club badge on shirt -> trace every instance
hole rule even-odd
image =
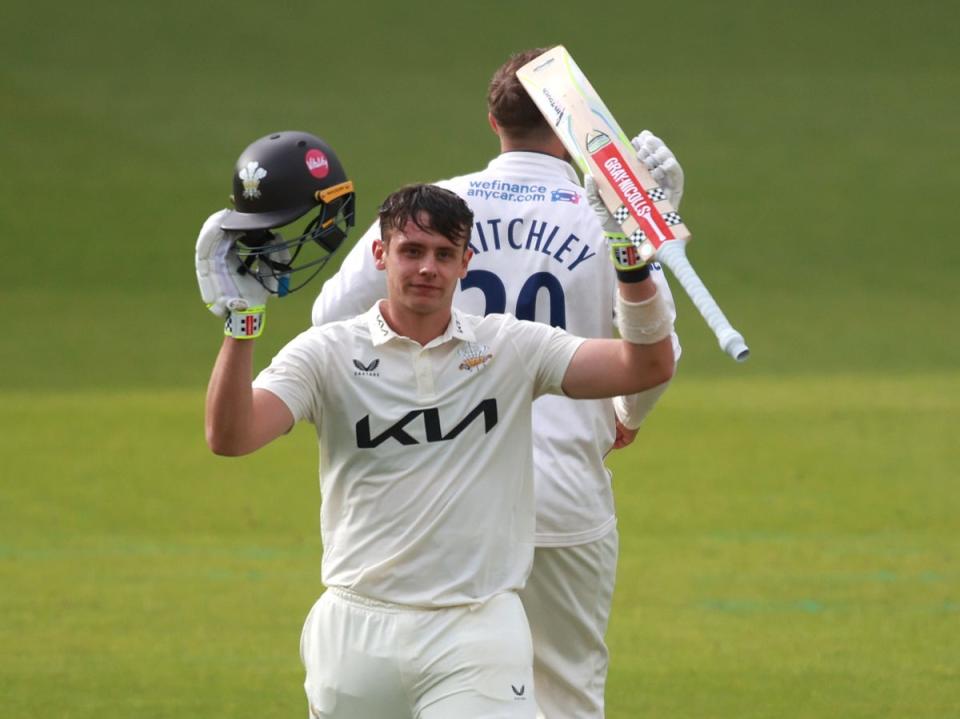
[[[480,343],[470,342],[466,342],[458,349],[458,353],[463,360],[459,365],[459,369],[469,372],[480,371],[493,356],[489,351],[489,347]]]

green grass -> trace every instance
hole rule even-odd
[[[249,459],[218,460],[202,444],[203,389],[219,342],[217,320],[200,305],[192,268],[193,238],[206,215],[225,204],[234,159],[248,142],[276,129],[306,129],[330,140],[358,187],[360,224],[368,224],[380,199],[403,182],[444,177],[482,166],[497,147],[484,119],[483,93],[491,71],[513,50],[560,41],[568,46],[629,133],[648,126],[669,141],[687,172],[683,214],[695,237],[688,254],[754,352],[745,366],[726,359],[685,297],[677,297],[684,354],[680,373],[633,448],[613,456],[623,550],[611,633],[610,717],[946,717],[960,707],[960,498],[955,430],[960,424],[959,246],[952,209],[960,188],[958,6],[934,0],[787,4],[688,0],[657,6],[573,2],[535,3],[317,2],[150,5],[104,0],[78,5],[40,0],[6,7],[0,55],[0,232],[5,242],[0,349],[0,677],[3,717],[281,717],[304,711],[296,644],[302,619],[320,589],[316,446],[307,426]],[[308,322],[312,292],[271,304],[267,335],[258,347],[258,367]]]
[[[954,485],[960,452],[950,440],[960,409],[960,374],[915,377],[835,376],[812,379],[686,380],[681,375],[633,449],[612,458],[620,516],[621,560],[610,636],[612,655],[608,717],[946,717],[960,701],[960,666],[956,661],[956,628],[960,615],[960,497]],[[260,453],[240,461],[211,457],[202,445],[200,392],[4,394],[0,418],[7,429],[0,444],[9,478],[0,496],[0,586],[0,645],[17,648],[0,655],[0,690],[7,697],[5,716],[282,717],[302,710],[297,645],[302,618],[320,590],[315,440],[308,425]]]
[[[645,454],[617,455],[613,461],[622,535],[620,571],[611,630],[612,663],[610,701],[618,716],[859,717],[949,717],[960,701],[960,667],[956,660],[957,623],[960,619],[959,495],[955,487],[960,452],[952,441],[960,406],[960,375],[907,378],[841,376],[799,380],[680,382],[665,399],[654,424],[640,436]],[[688,435],[691,422],[699,427],[696,438]]]
[[[213,458],[202,443],[202,394],[181,393],[4,395],[2,452],[11,482],[5,482],[0,500],[3,542],[0,546],[0,616],[0,644],[8,649],[0,663],[0,691],[5,697],[5,717],[170,716],[287,716],[302,709],[302,679],[297,650],[300,624],[320,590],[316,458],[306,427],[261,454],[239,462]]]

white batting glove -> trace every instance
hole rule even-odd
[[[225,334],[244,339],[257,337],[262,333],[265,317],[266,301],[271,291],[276,292],[278,288],[278,278],[258,261],[249,267],[241,260],[237,252],[236,241],[240,233],[224,231],[220,226],[225,210],[221,210],[210,216],[201,228],[196,245],[195,263],[198,282],[202,298],[212,313],[225,319]],[[288,249],[279,248],[268,256],[275,261],[288,263],[290,257]]]
[[[603,229],[604,234],[618,278],[622,282],[639,282],[649,277],[649,268],[644,260],[640,258],[639,250],[624,233],[620,225],[609,211],[600,196],[597,185],[593,177],[587,173],[584,179],[584,185],[588,202],[599,220]]]
[[[599,194],[598,187],[592,175],[586,174],[584,178],[584,185],[588,202],[592,210],[599,220],[605,235],[623,235],[621,227],[609,211]]]
[[[673,153],[661,139],[648,130],[644,130],[632,139],[631,143],[636,151],[638,159],[646,166],[654,180],[665,190],[667,199],[674,208],[678,210],[684,187],[684,174],[682,168]]]

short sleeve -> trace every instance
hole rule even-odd
[[[561,329],[541,323],[515,319],[511,316],[505,314],[505,328],[518,354],[520,362],[531,375],[534,382],[534,397],[549,393],[563,395],[562,383],[568,367],[573,357],[585,338],[572,335]]]
[[[269,366],[260,372],[252,384],[254,388],[267,390],[279,397],[289,408],[296,421],[307,420],[319,426],[322,418],[323,380],[321,370],[326,364],[327,349],[322,333],[317,330],[308,330],[295,338],[281,349],[271,362]]]

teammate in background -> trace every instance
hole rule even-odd
[[[566,329],[580,337],[612,337],[616,275],[604,256],[603,233],[565,150],[515,76],[516,70],[543,52],[537,48],[512,56],[494,75],[488,91],[489,124],[500,139],[501,153],[484,170],[438,183],[464,197],[476,216],[469,247],[474,256],[454,298],[456,308],[473,314],[504,313]],[[547,719],[603,719],[608,656],[605,640],[616,573],[618,542],[611,478],[603,458],[612,447],[625,447],[666,387],[665,383],[640,394],[615,400],[576,401],[562,396],[546,396],[535,402],[533,439],[537,508],[536,552],[532,573],[520,594],[532,628],[538,701]],[[354,246],[337,273],[324,286],[312,309],[315,326],[357,314],[385,294],[385,280],[370,249],[380,232],[376,224]],[[683,172],[673,155],[659,139],[645,131],[632,141],[636,150],[676,208],[683,190]],[[652,277],[675,317],[672,297],[660,266],[653,264]],[[679,358],[679,343],[673,335],[674,353]]]
[[[197,242],[197,269],[203,298],[217,314],[228,314],[225,336],[208,387],[205,424],[208,445],[216,454],[235,456],[254,452],[305,419],[316,426],[320,447],[322,574],[327,590],[311,609],[300,640],[310,712],[317,719],[469,719],[535,716],[531,637],[518,595],[533,562],[534,508],[531,415],[534,397],[549,393],[580,398],[607,397],[644,390],[667,381],[673,372],[672,312],[627,240],[611,238],[610,252],[621,282],[616,302],[621,340],[577,338],[563,330],[501,314],[473,317],[452,308],[454,289],[468,274],[473,213],[458,195],[432,185],[413,185],[388,196],[379,211],[380,234],[369,250],[386,279],[386,297],[355,318],[309,329],[288,343],[252,383],[254,340],[243,322],[231,322],[231,315],[265,303],[259,263],[267,263],[268,289],[277,286],[272,271],[289,260],[273,258],[269,243],[253,263],[239,263],[234,253],[245,237],[221,229],[230,218],[218,212],[205,223]]]

